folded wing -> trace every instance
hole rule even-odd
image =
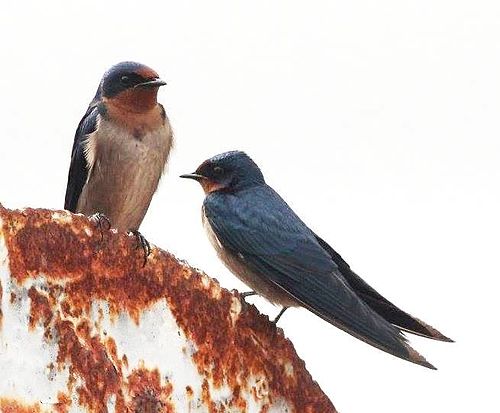
[[[249,267],[267,277],[279,288],[291,295],[305,307],[325,320],[373,346],[401,358],[431,368],[435,368],[408,345],[400,330],[389,323],[361,299],[356,294],[341,274],[339,269],[331,257],[318,242],[314,235],[270,186],[261,186],[247,191],[242,191],[236,196],[221,194],[214,194],[207,197],[204,206],[208,221],[223,246],[243,258]]]
[[[89,107],[86,113],[79,123],[75,136],[73,145],[65,199],[65,203],[64,208],[72,212],[76,212],[79,198],[88,177],[88,167],[84,152],[87,136],[96,130],[98,111],[95,101]]]

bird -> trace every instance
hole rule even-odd
[[[256,293],[273,303],[283,307],[275,323],[288,307],[304,307],[324,320],[357,338],[377,348],[400,358],[431,369],[437,369],[408,344],[404,331],[439,341],[453,341],[434,328],[400,309],[380,294],[353,271],[347,263],[332,247],[305,224],[275,190],[268,186],[260,169],[254,161],[242,151],[230,151],[215,156],[203,162],[194,173],[185,174],[180,177],[196,180],[200,183],[205,193],[202,209],[202,220],[210,241],[223,263],[242,281],[253,290],[248,295]]]
[[[166,84],[153,69],[140,63],[129,61],[125,61],[114,65],[104,73],[95,95],[78,125],[75,135],[72,150],[65,197],[64,208],[74,213],[80,213],[96,218],[100,224],[102,218],[118,230],[130,232],[136,235],[148,256],[150,251],[149,244],[138,230],[144,218],[167,163],[173,142],[173,132],[164,108],[157,100],[157,94],[160,87]]]

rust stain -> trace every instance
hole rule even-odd
[[[133,371],[128,378],[128,392],[132,399],[128,406],[126,411],[141,413],[155,413],[160,412],[171,413],[175,413],[175,409],[171,401],[171,396],[173,388],[171,383],[162,386],[159,370],[149,370],[142,367]]]
[[[5,398],[0,398],[0,411],[3,413],[41,413],[42,411],[38,405],[26,405],[13,399]]]
[[[116,344],[115,340],[111,337],[107,337],[104,341],[104,346],[106,350],[108,357],[118,371],[122,372],[123,363],[122,359],[119,358]]]
[[[232,398],[230,402],[230,407],[238,408],[242,411],[246,411],[247,405],[246,401],[241,391],[241,387],[240,385],[236,385],[233,390],[232,397]]]
[[[46,329],[49,324],[52,318],[53,314],[51,306],[49,302],[48,298],[41,293],[33,286],[28,290],[28,295],[31,300],[31,306],[29,318],[29,326],[30,330],[33,330],[37,324],[42,324]]]
[[[108,357],[104,347],[97,337],[90,336],[88,326],[83,323],[75,327],[71,321],[65,320],[59,320],[54,324],[59,337],[59,349],[56,361],[62,365],[67,363],[70,367],[70,376],[81,378],[83,383],[76,389],[79,396],[79,402],[82,406],[86,406],[91,411],[106,411],[106,403],[109,396],[119,393],[119,378],[117,370]]]
[[[208,405],[208,412],[211,413],[220,413],[216,405],[212,400],[211,398],[209,384],[207,380],[208,379],[205,379],[202,384],[202,400],[207,407]]]
[[[58,392],[58,399],[57,404],[56,402],[52,408],[53,408],[54,412],[59,413],[67,413],[72,403],[71,399],[68,395],[62,392]]]
[[[136,370],[123,384],[122,368],[129,366],[125,355],[119,360],[114,341],[106,339],[104,344],[96,337],[91,336],[90,327],[86,322],[75,325],[68,319],[54,318],[50,309],[64,284],[64,300],[59,301],[62,317],[79,317],[90,312],[90,303],[95,300],[106,300],[111,317],[117,317],[124,310],[138,324],[142,312],[160,300],[166,299],[169,307],[186,337],[194,342],[197,350],[193,357],[200,375],[206,378],[202,387],[202,396],[212,412],[225,411],[211,400],[209,381],[216,389],[226,383],[233,391],[227,406],[246,409],[243,393],[251,393],[256,400],[267,398],[271,402],[284,398],[296,413],[335,412],[333,405],[307,371],[304,363],[297,355],[291,342],[253,306],[242,303],[241,314],[231,317],[232,302],[239,299],[239,295],[220,288],[217,282],[182,264],[173,255],[155,248],[143,268],[142,251],[135,248],[135,238],[106,231],[103,241],[99,232],[85,217],[76,215],[58,222],[52,218],[54,211],[40,210],[9,211],[0,207],[0,218],[12,225],[4,225],[4,234],[9,253],[11,275],[20,285],[32,275],[43,273],[48,283],[48,296],[30,288],[32,306],[30,326],[40,323],[47,328],[54,326],[59,338],[59,351],[57,361],[61,364],[69,363],[71,375],[83,379],[78,391],[81,404],[95,411],[105,411],[105,403],[110,395],[116,395],[116,411],[152,411],[159,406],[168,413],[171,385],[161,386],[159,371]],[[121,389],[127,385],[132,396],[132,405],[126,401]],[[248,388],[250,378],[258,380],[254,388]]]

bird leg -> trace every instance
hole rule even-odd
[[[104,236],[104,231],[109,231],[111,228],[111,223],[108,217],[105,215],[99,212],[97,212],[88,217],[90,221],[94,222],[100,231],[101,237],[101,243],[103,242]]]
[[[277,323],[284,313],[289,307],[283,307],[279,313],[273,321],[273,322],[276,326]]]
[[[151,254],[151,248],[150,244],[144,236],[137,230],[132,230],[128,233],[136,237],[137,243],[136,249],[141,248],[143,248],[142,249],[144,253],[144,260],[143,267],[146,265],[148,256]]]
[[[254,291],[248,291],[246,292],[240,293],[241,298],[246,299],[244,298],[251,296],[256,295],[258,294]]]

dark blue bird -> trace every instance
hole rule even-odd
[[[202,217],[210,239],[219,256],[228,268],[255,292],[272,302],[284,306],[282,311],[291,306],[302,306],[351,335],[395,356],[426,367],[435,368],[407,344],[403,331],[442,341],[452,341],[430,326],[401,310],[382,296],[354,273],[340,255],[306,225],[274,190],[267,185],[259,168],[244,152],[232,151],[215,156],[202,163],[195,172],[180,177],[198,180],[206,193]]]

